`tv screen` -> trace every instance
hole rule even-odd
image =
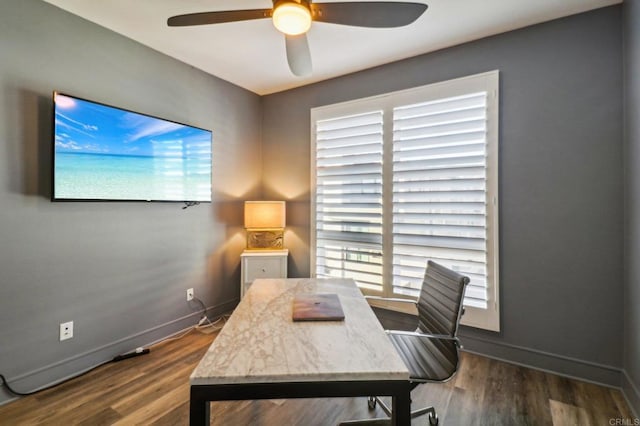
[[[211,202],[212,135],[210,131],[118,108],[55,92],[54,97],[54,135],[52,200],[103,200],[152,201]]]

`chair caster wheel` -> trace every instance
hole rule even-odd
[[[437,426],[439,422],[439,420],[437,414],[433,414],[432,416],[431,412],[428,417],[429,423],[432,426]]]
[[[372,396],[368,397],[368,402],[367,400],[368,407],[370,410],[374,410],[377,404],[377,401],[375,397],[370,397]]]

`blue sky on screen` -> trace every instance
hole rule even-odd
[[[60,152],[146,156],[165,156],[178,157],[211,155],[211,133],[207,131],[83,100],[62,95],[56,93],[55,100],[55,151]]]

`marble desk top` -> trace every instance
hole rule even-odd
[[[212,385],[219,384],[326,381],[381,380],[408,380],[409,373],[360,291],[351,279],[259,279],[254,282],[191,376],[190,381],[192,385]],[[295,293],[338,293],[345,316],[345,321],[334,321],[292,322],[292,300]]]

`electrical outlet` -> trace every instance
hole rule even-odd
[[[65,340],[70,339],[73,337],[73,328],[74,324],[72,320],[69,322],[61,323],[60,325],[60,329],[59,340],[61,341]]]
[[[194,299],[194,289],[192,288],[190,288],[186,290],[186,295],[187,301],[190,301]]]

